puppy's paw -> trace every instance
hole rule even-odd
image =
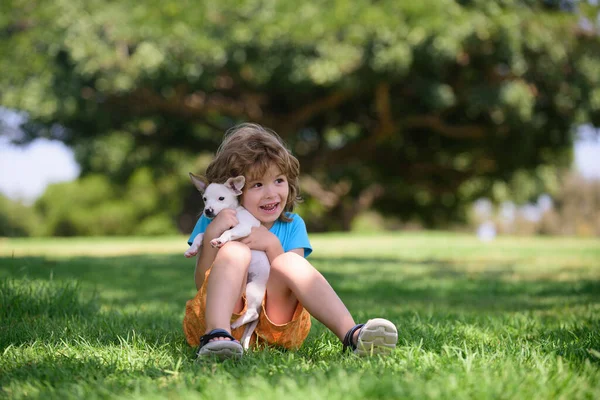
[[[185,258],[189,258],[193,257],[198,254],[199,247],[195,246],[191,246],[184,254]]]
[[[232,330],[238,328],[238,327],[244,325],[241,322],[241,318],[237,318],[239,319],[237,320],[232,324],[231,323],[231,328]]]
[[[257,311],[254,309],[247,309],[246,313],[237,319],[231,326],[232,329],[235,329],[243,325],[254,321],[258,319],[259,315]]]
[[[210,243],[213,248],[221,248],[224,244],[224,242],[219,239],[212,239]]]

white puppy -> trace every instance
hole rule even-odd
[[[220,248],[229,241],[238,239],[248,236],[251,232],[252,227],[260,227],[260,222],[249,212],[239,204],[238,198],[242,193],[242,189],[245,183],[244,176],[230,178],[223,184],[212,183],[208,185],[200,178],[190,173],[190,177],[193,183],[202,194],[205,206],[203,213],[210,219],[214,218],[220,211],[227,208],[236,209],[238,224],[229,230],[225,231],[221,236],[210,241],[212,247]],[[266,290],[266,286],[270,271],[270,263],[265,252],[252,250],[251,262],[249,266],[246,288],[245,292],[247,305],[247,311],[232,324],[232,330],[247,323],[241,342],[244,349],[248,349],[251,336],[257,325],[260,312],[262,308],[262,301]],[[191,246],[184,254],[188,258],[196,255],[200,250],[204,234],[200,233],[195,237]]]

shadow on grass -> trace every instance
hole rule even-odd
[[[185,302],[194,295],[193,268],[192,261],[182,262],[175,256],[129,256],[104,258],[76,257],[58,261],[41,257],[13,258],[0,258],[0,320],[0,350],[8,346],[37,342],[55,344],[61,341],[83,341],[102,344],[118,344],[122,339],[136,334],[149,343],[183,343],[184,339],[181,327]]]
[[[319,268],[325,266],[323,274],[345,302],[354,303],[356,312],[367,311],[374,308],[394,308],[401,304],[405,308],[439,308],[444,311],[469,312],[509,312],[543,310],[567,304],[574,305],[600,302],[600,280],[589,280],[563,281],[548,279],[529,281],[514,279],[514,268],[511,264],[480,261],[487,267],[476,273],[469,272],[452,262],[432,259],[416,260],[393,258],[361,258],[347,257],[325,258],[311,257],[310,261]],[[182,316],[185,302],[196,294],[193,277],[193,262],[178,255],[99,257],[76,257],[58,261],[39,257],[13,259],[0,257],[0,278],[4,278],[65,281],[70,280],[79,283],[84,291],[97,292],[101,305],[117,310],[125,308],[131,310],[153,308]],[[349,264],[358,265],[358,269],[348,272]],[[410,273],[415,267],[421,269],[418,275]]]
[[[440,309],[446,312],[521,312],[551,309],[557,307],[600,303],[600,280],[585,279],[571,280],[563,280],[544,278],[526,280],[515,278],[514,264],[480,261],[481,265],[473,272],[453,262],[442,260],[420,260],[393,258],[363,258],[345,257],[332,259],[315,257],[311,259],[317,266],[325,266],[323,274],[344,301],[357,303],[361,308],[386,307],[394,308],[401,304],[405,308],[411,307]],[[350,272],[336,272],[348,270],[347,266],[353,264],[359,266]],[[418,274],[411,273],[415,268],[420,269]],[[474,263],[470,261],[469,266],[473,267]],[[572,267],[569,272],[576,272]]]
[[[393,258],[325,258],[311,257],[310,261],[321,270],[331,284],[345,301],[356,303],[360,310],[368,310],[374,307],[392,307],[402,304],[413,306],[441,307],[446,310],[453,307],[457,311],[531,311],[551,308],[566,302],[571,305],[600,301],[600,280],[589,280],[563,281],[548,279],[540,279],[529,281],[514,279],[514,265],[481,261],[486,267],[476,272],[470,272],[453,262],[432,259],[416,260]],[[167,255],[104,257],[76,257],[58,261],[39,257],[17,258],[0,258],[0,278],[65,281],[76,281],[85,292],[97,292],[101,305],[117,310],[124,308],[133,309],[158,308],[163,311],[182,314],[185,302],[195,294],[193,275],[193,262],[178,255]],[[348,273],[348,265],[358,266]],[[416,276],[412,271],[416,268],[420,270]]]
[[[87,296],[78,285],[70,281],[35,281],[28,278],[23,280],[11,279],[0,280],[0,321],[0,352],[11,346],[37,343],[43,346],[61,345],[90,347],[111,345],[122,346],[126,343],[132,343],[141,348],[164,346],[174,351],[176,347],[184,346],[180,315],[162,310],[135,310],[128,312],[117,310],[102,311],[100,302],[96,296]]]
[[[535,279],[521,279],[512,264],[481,261],[481,265],[470,271],[451,261],[390,258],[313,258],[313,262],[324,270],[324,275],[354,315],[367,319],[374,316],[373,309],[398,323],[400,342],[410,346],[418,345],[429,351],[441,352],[446,345],[461,346],[470,341],[491,346],[493,351],[502,344],[502,335],[510,335],[512,339],[531,343],[547,352],[562,356],[577,363],[586,362],[600,363],[591,350],[600,349],[600,318],[596,310],[600,309],[600,280],[586,278],[569,280],[553,279],[547,277]],[[588,276],[586,266],[580,270],[570,267],[565,270],[574,276]],[[509,333],[502,333],[501,324],[517,327]],[[339,272],[353,266],[350,272]],[[564,271],[554,271],[557,277]],[[416,275],[414,269],[420,269]]]
[[[600,358],[598,354],[600,351],[600,320],[596,318],[595,320],[584,321],[578,326],[562,326],[549,329],[544,329],[536,334],[534,339],[550,349],[557,355],[570,359],[588,360],[596,364],[600,367]]]
[[[111,391],[121,392],[135,389],[139,378],[158,379],[168,374],[155,366],[145,365],[140,368],[128,368],[126,378],[122,377],[122,367],[117,359],[108,359],[104,357],[88,357],[84,359],[57,355],[51,355],[20,365],[16,365],[6,369],[4,374],[0,375],[0,388],[6,389],[9,384],[15,384],[37,382],[41,382],[56,389],[72,394],[73,382],[84,382],[94,390],[107,391],[106,377],[115,376],[121,379],[112,379],[110,387]]]
[[[560,307],[600,303],[600,281],[582,280],[574,282],[559,282],[548,280],[540,280],[533,282],[500,282],[489,278],[471,279],[458,282],[449,287],[444,285],[428,284],[417,278],[405,278],[400,282],[381,281],[360,284],[360,288],[349,288],[346,284],[348,277],[342,274],[328,272],[324,274],[343,301],[355,303],[361,310],[376,308],[415,308],[421,310],[428,308],[445,312],[472,312],[487,313],[522,312],[546,310]]]
[[[564,313],[548,316],[554,323],[573,306],[600,305],[600,281],[587,279],[568,281],[545,279],[526,281],[515,279],[513,264],[480,261],[486,266],[473,274],[452,261],[432,259],[419,260],[381,257],[377,258],[325,258],[311,257],[310,261],[323,270],[325,276],[354,315],[362,317],[379,316],[394,320],[401,328],[405,344],[416,345],[426,336],[426,345],[437,351],[450,340],[460,344],[464,334],[451,331],[454,321],[466,318],[479,323],[489,317],[518,313],[547,312],[562,307]],[[0,279],[62,282],[75,281],[79,288],[73,299],[51,300],[46,305],[32,294],[18,301],[38,305],[18,314],[5,314],[10,323],[0,325],[0,349],[37,340],[53,343],[75,338],[102,344],[114,344],[135,332],[148,343],[175,343],[172,352],[178,352],[183,341],[181,326],[185,302],[194,295],[193,262],[178,255],[143,255],[114,257],[75,257],[57,261],[41,257],[13,258],[0,258]],[[535,331],[536,340],[568,343],[560,349],[561,354],[587,358],[585,346],[598,350],[600,342],[590,331],[599,324],[597,318],[582,325],[576,340],[567,341],[570,327]],[[448,324],[449,330],[434,331],[425,325],[403,328],[414,320],[415,315],[426,316],[431,324]],[[82,300],[80,294],[98,293],[93,308]],[[60,313],[67,306],[70,312]]]
[[[128,305],[141,307],[153,302],[160,302],[163,308],[182,312],[186,300],[195,295],[195,286],[193,278],[194,268],[193,261],[187,260],[180,255],[156,255],[142,256],[98,257],[75,257],[62,260],[49,259],[41,257],[9,258],[0,258],[0,278],[6,277],[42,280],[74,280],[81,284],[85,290],[96,290],[102,303],[116,307]]]

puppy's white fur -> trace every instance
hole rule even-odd
[[[242,189],[245,183],[244,176],[230,178],[223,184],[212,183],[208,185],[200,178],[190,173],[190,177],[193,183],[202,194],[205,205],[203,212],[208,218],[212,219],[222,210],[228,208],[236,210],[238,224],[229,230],[225,231],[221,236],[210,241],[212,247],[220,248],[229,241],[238,239],[248,236],[251,232],[252,227],[260,226],[260,222],[249,212],[239,204],[238,196],[242,194]],[[251,336],[256,327],[262,306],[262,301],[266,290],[266,286],[270,271],[270,264],[265,252],[252,250],[252,255],[249,267],[245,293],[247,305],[247,311],[232,324],[231,329],[247,324],[242,337],[241,342],[244,349],[248,349]],[[204,233],[200,233],[195,237],[191,246],[184,254],[187,258],[195,256],[199,252],[202,245]]]

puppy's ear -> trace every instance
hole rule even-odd
[[[195,187],[203,194],[207,186],[208,185],[204,177],[194,175],[193,173],[189,173],[190,178]]]
[[[232,190],[236,196],[238,196],[242,194],[242,189],[245,184],[245,177],[243,176],[236,176],[238,177],[228,179],[225,184],[228,188]]]

